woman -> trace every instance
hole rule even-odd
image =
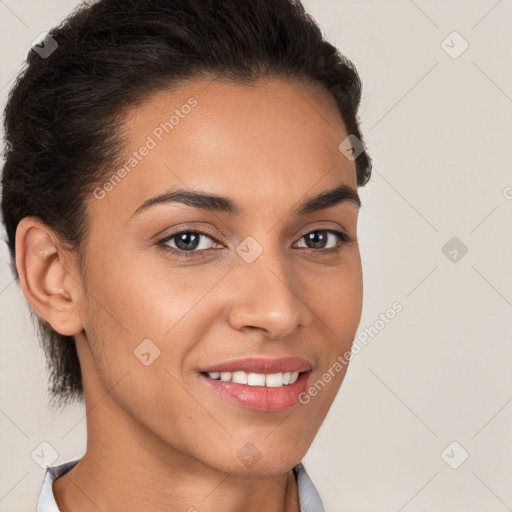
[[[354,66],[323,38],[318,27],[299,2],[288,0],[102,0],[79,9],[29,52],[27,66],[11,92],[4,116],[9,149],[3,171],[2,211],[12,257],[13,269],[37,322],[50,367],[50,392],[59,405],[83,399],[87,415],[87,449],[82,458],[47,469],[37,511],[147,510],[314,512],[323,510],[321,499],[301,462],[331,406],[347,368],[342,355],[349,353],[360,319],[362,303],[362,273],[357,239],[358,187],[369,181],[371,165],[357,123],[361,83]]]

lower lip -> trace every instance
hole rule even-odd
[[[224,398],[233,403],[252,409],[269,412],[285,410],[293,406],[298,403],[300,394],[307,390],[307,382],[311,371],[301,372],[295,383],[278,387],[252,386],[226,381],[211,379],[207,375],[201,374],[203,378],[210,387]]]

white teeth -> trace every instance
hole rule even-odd
[[[250,386],[265,386],[265,374],[251,373],[249,373],[247,379],[247,384]]]
[[[246,372],[241,371],[237,371],[232,373],[232,379],[231,377],[232,382],[242,384],[247,384],[248,382],[248,376]]]
[[[282,373],[278,373],[276,374],[267,374],[266,377],[266,386],[269,387],[282,387],[283,385],[283,375]]]
[[[270,374],[248,373],[241,371],[237,371],[233,372],[212,372],[208,373],[209,377],[216,380],[229,381],[236,383],[253,386],[280,387],[295,383],[299,376],[299,372],[290,372]]]

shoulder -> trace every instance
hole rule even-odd
[[[36,512],[59,512],[53,493],[52,485],[54,480],[61,476],[70,470],[80,459],[72,460],[56,466],[51,467],[47,467],[44,477],[36,509]]]
[[[308,474],[302,461],[293,468],[293,470],[296,476],[300,503],[301,511],[314,512],[324,512],[323,504],[317,489],[316,488]]]

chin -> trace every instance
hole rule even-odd
[[[215,460],[210,460],[208,464],[219,470],[238,476],[256,476],[264,477],[281,475],[288,472],[301,461],[309,448],[309,445],[303,445],[304,441],[300,443],[280,443],[263,438],[258,440],[256,437],[254,442],[246,441],[232,443],[236,446],[227,447],[221,454],[216,449],[217,455]]]

